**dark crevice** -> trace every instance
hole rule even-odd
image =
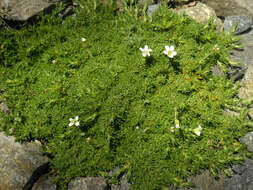
[[[36,183],[41,176],[50,172],[50,166],[49,162],[47,162],[45,163],[40,166],[34,171],[32,175],[22,189],[23,190],[32,190],[33,185]]]

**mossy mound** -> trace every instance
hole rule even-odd
[[[225,70],[230,63],[228,53],[235,45],[231,34],[217,34],[214,26],[211,22],[204,26],[194,22],[185,16],[179,16],[168,9],[165,5],[150,19],[140,15],[138,10],[131,6],[117,13],[92,2],[80,1],[81,8],[76,9],[76,18],[67,18],[63,24],[53,15],[44,17],[38,24],[24,26],[22,30],[14,32],[1,31],[0,67],[1,71],[0,80],[1,90],[5,92],[1,96],[12,110],[10,115],[1,114],[0,121],[1,129],[7,132],[14,127],[14,135],[21,141],[38,140],[42,142],[45,154],[49,156],[53,176],[60,189],[65,189],[67,184],[72,178],[82,176],[105,176],[112,182],[122,172],[126,172],[133,183],[132,189],[160,189],[169,185],[181,186],[190,185],[184,182],[187,176],[197,173],[203,169],[208,169],[215,175],[230,164],[241,160],[246,152],[245,146],[239,143],[238,139],[251,129],[247,126],[247,110],[238,107],[240,101],[237,96],[237,87],[232,80],[228,80],[223,76],[212,76],[211,66],[218,64]],[[163,53],[166,45],[175,47],[177,55],[171,59]],[[226,107],[240,110],[240,117],[233,117],[222,113]],[[139,48],[143,48],[146,44],[152,49],[151,56],[144,58]],[[79,115],[80,126],[69,126],[69,119]],[[122,169],[111,180],[107,173],[117,167]],[[202,128],[200,135],[194,133],[199,124]],[[81,38],[87,39],[84,43]]]

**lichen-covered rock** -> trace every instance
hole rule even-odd
[[[104,179],[99,177],[89,177],[83,178],[85,177],[81,177],[73,179],[72,179],[68,186],[68,190],[109,190],[109,186],[108,185]]]
[[[46,9],[52,8],[54,4],[55,0],[21,0],[1,0],[0,3],[0,16],[8,20],[20,21],[24,21],[28,20],[31,17]]]
[[[10,137],[6,136],[2,133],[0,133],[0,186],[0,190],[21,190],[22,188],[31,176],[35,169],[44,163],[48,161],[47,157],[43,156],[40,151],[42,147],[36,143],[29,143],[21,144],[15,141],[14,137]]]
[[[202,3],[198,2],[195,6],[191,6],[189,7],[176,9],[176,11],[178,14],[182,14],[185,12],[186,16],[187,15],[197,22],[204,24],[206,24],[209,20],[209,19],[213,17],[214,19],[214,23],[216,24],[217,30],[217,31],[221,32],[223,27],[222,21],[218,18],[217,17],[215,12],[213,9]]]
[[[240,34],[244,32],[249,31],[251,28],[252,23],[253,25],[252,18],[250,16],[246,15],[240,15],[236,16],[229,16],[225,18],[224,25],[224,31],[231,31],[235,26],[236,28],[234,34]]]

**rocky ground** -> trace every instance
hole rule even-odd
[[[192,3],[182,7],[192,18],[200,22],[206,22],[211,16],[215,17],[217,25],[222,24],[218,27],[218,31],[224,27],[224,30],[229,30],[233,27],[233,23],[238,23],[237,33],[241,38],[241,42],[245,48],[234,50],[231,53],[231,57],[234,61],[238,61],[242,63],[242,67],[231,71],[230,77],[235,77],[236,80],[241,80],[242,86],[239,93],[241,98],[249,98],[253,96],[253,30],[251,29],[253,16],[253,0],[202,0],[208,6],[198,3]],[[41,145],[40,142],[34,142],[23,144],[15,142],[13,137],[6,136],[4,133],[0,133],[0,190],[24,190],[28,189],[39,190],[55,190],[56,188],[45,175],[40,177],[40,175],[47,172],[48,168],[47,159],[40,152]],[[188,180],[195,183],[197,187],[189,189],[198,190],[253,190],[253,159],[246,159],[243,164],[238,165],[234,165],[230,168],[234,175],[229,178],[222,174],[220,180],[215,180],[209,172],[205,171],[201,174],[197,176],[191,176]],[[82,189],[91,190],[126,190],[130,189],[131,185],[124,174],[117,185],[109,186],[104,179],[99,177],[91,178],[78,178],[74,179],[69,183],[68,190],[78,190]],[[250,152],[253,152],[253,131],[239,140],[246,144]],[[0,99],[0,110],[6,114],[10,112],[6,102]],[[156,10],[159,5],[153,5],[148,8],[149,15]],[[15,13],[12,9],[12,15],[22,14],[22,12]],[[253,118],[253,107],[250,112],[250,117]],[[1,1],[1,6],[9,0]],[[215,70],[213,74],[223,74]],[[215,16],[217,15],[223,22],[223,23]],[[20,18],[26,18],[26,15]],[[182,13],[182,10],[177,11]],[[149,1],[154,3],[156,1]]]
[[[224,21],[225,17],[235,15],[248,15],[252,17],[253,19],[253,12],[252,1],[250,0],[203,0],[202,2],[211,7],[215,10],[217,16],[223,19]]]

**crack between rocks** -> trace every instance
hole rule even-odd
[[[50,172],[50,167],[49,162],[47,162],[43,164],[37,168],[35,170],[32,174],[30,178],[29,178],[27,182],[22,189],[23,190],[32,190],[32,189],[34,185],[42,175],[46,174]]]

